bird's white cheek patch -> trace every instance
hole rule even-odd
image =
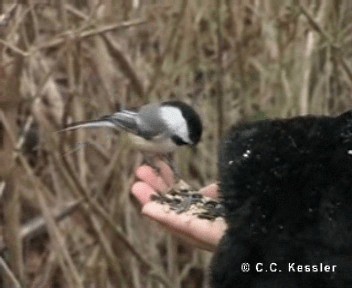
[[[187,143],[191,143],[189,136],[188,130],[187,123],[183,116],[181,112],[178,108],[167,106],[160,108],[160,116],[166,124],[171,131],[176,135],[180,137],[183,141]]]

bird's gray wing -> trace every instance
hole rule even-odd
[[[138,126],[138,113],[133,111],[127,110],[122,110],[122,111],[114,113],[113,115],[109,115],[105,116],[100,119],[102,121],[107,121],[111,123],[116,127],[114,128],[119,128],[135,134],[138,134],[139,129]]]
[[[164,122],[160,115],[159,104],[148,104],[140,108],[137,119],[139,131],[139,136],[143,137],[147,139],[150,139],[168,134],[167,127]]]

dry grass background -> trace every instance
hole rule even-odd
[[[202,115],[205,128],[204,138],[196,151],[184,150],[179,161],[183,177],[197,187],[216,180],[217,145],[224,130],[236,121],[307,114],[336,114],[352,107],[352,2],[348,0],[277,1],[241,0],[146,1],[136,0],[56,0],[24,0],[18,5],[0,0],[0,94],[0,173],[1,229],[0,247],[1,287],[207,287],[207,266],[212,254],[195,250],[167,234],[155,224],[141,217],[138,206],[129,194],[139,156],[130,149],[124,136],[104,131],[81,131],[64,135],[53,132],[69,122],[97,117],[124,107],[138,106],[148,102],[175,98],[190,102]]]

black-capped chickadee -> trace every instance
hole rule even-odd
[[[95,120],[74,123],[60,131],[68,131],[81,128],[108,127],[129,132],[130,137],[134,146],[141,151],[149,154],[166,155],[175,151],[179,146],[186,145],[195,145],[200,141],[202,133],[202,125],[200,117],[191,106],[183,102],[174,100],[176,101],[168,101],[160,103],[152,103],[140,107],[138,111],[122,110],[111,115],[107,115]]]

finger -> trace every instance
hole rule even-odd
[[[131,192],[137,199],[141,204],[141,205],[145,205],[148,201],[149,202],[152,195],[157,193],[154,188],[148,185],[147,183],[139,181],[139,182],[134,183],[131,189]]]
[[[168,187],[169,187],[162,177],[156,173],[154,169],[149,166],[143,165],[138,168],[135,173],[138,178],[146,183],[151,187],[157,191],[161,192],[165,192],[168,191]]]
[[[200,189],[199,192],[203,194],[205,196],[217,199],[218,197],[219,199],[219,188],[218,184],[214,183],[213,183],[209,185]]]
[[[160,160],[157,160],[156,162],[156,166],[159,167],[160,170],[160,174],[163,179],[168,186],[168,187],[172,187],[173,186],[175,181],[174,177],[174,173],[170,166],[168,165],[164,162]]]

